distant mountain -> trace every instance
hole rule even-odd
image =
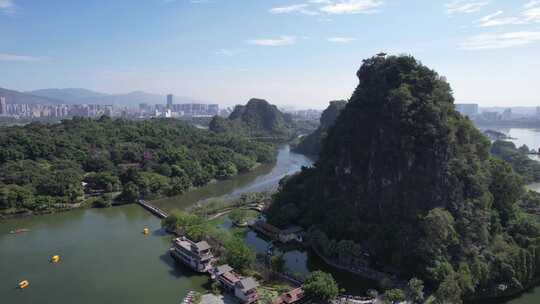
[[[63,101],[67,103],[80,103],[76,101],[79,101],[85,99],[101,98],[109,95],[97,92],[85,89],[79,88],[74,88],[56,89],[52,89],[42,89],[33,91],[25,92],[25,93],[34,95]]]
[[[44,104],[55,104],[62,103],[62,101],[44,96],[37,96],[32,94],[24,93],[18,91],[0,88],[0,96],[5,97],[8,103],[19,104],[39,104],[37,103]]]
[[[134,107],[141,103],[154,104],[165,104],[166,102],[165,96],[160,95],[156,94],[147,93],[140,91],[137,91],[124,94],[116,94],[106,95],[101,97],[95,98],[86,98],[79,100],[83,103],[112,104],[116,106],[130,106]]]
[[[42,97],[53,99],[69,104],[111,104],[117,106],[124,106],[137,107],[140,103],[155,104],[166,104],[166,97],[163,95],[148,93],[140,91],[136,91],[124,94],[108,94],[80,88],[67,88],[65,89],[44,89],[27,92],[26,93]],[[209,103],[187,97],[175,96],[174,103]]]
[[[288,138],[293,134],[295,125],[290,115],[282,113],[276,106],[269,103],[265,100],[255,98],[248,101],[247,105],[237,105],[228,118],[224,118],[216,116],[210,123],[210,130],[217,132],[231,132],[244,133],[250,136],[261,137],[267,137],[269,136],[283,138]]]

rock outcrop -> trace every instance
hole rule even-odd
[[[259,99],[250,99],[246,105],[237,105],[228,118],[214,117],[210,124],[210,130],[217,132],[240,132],[252,137],[264,137],[289,138],[294,132],[294,123],[290,115],[284,114],[274,105],[272,105],[265,100]]]
[[[297,152],[308,155],[318,155],[320,152],[323,140],[326,138],[328,130],[333,126],[340,112],[346,107],[347,101],[343,100],[338,100],[336,101],[331,101],[329,105],[322,114],[320,120],[320,124],[318,128],[312,133],[302,138],[298,145],[293,149]]]
[[[472,124],[468,118],[462,116],[455,110],[450,87],[444,78],[409,56],[378,56],[365,60],[357,75],[360,82],[352,97],[328,133],[315,166],[283,181],[268,216],[269,220],[277,225],[294,223],[321,230],[332,240],[351,240],[368,252],[371,267],[393,269],[404,278],[419,277],[442,298],[452,303],[487,293],[492,296],[521,290],[540,275],[540,248],[537,241],[540,235],[537,221],[521,211],[517,204],[523,193],[521,180],[506,162],[490,157],[490,143]],[[347,251],[336,246],[337,255],[343,258]]]

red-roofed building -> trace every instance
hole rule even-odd
[[[275,304],[296,304],[301,302],[305,296],[304,291],[301,287],[300,287],[287,292],[282,294],[272,303]]]

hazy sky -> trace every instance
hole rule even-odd
[[[0,0],[0,87],[22,90],[55,87],[80,87],[111,93],[117,93],[139,90],[163,94],[169,93],[227,104],[245,103],[250,97],[260,97],[280,105],[290,104],[300,108],[324,108],[331,99],[349,98],[357,83],[355,74],[363,59],[380,52],[411,54],[446,77],[452,85],[457,101],[477,102],[484,106],[495,105],[540,105],[540,0],[477,0],[471,1],[397,0],[130,0],[74,1]]]

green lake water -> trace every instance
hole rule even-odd
[[[203,290],[209,279],[205,276],[197,275],[187,269],[177,266],[167,253],[171,237],[160,230],[160,221],[135,204],[121,207],[102,209],[77,210],[69,212],[0,222],[0,303],[10,304],[69,303],[179,303],[188,290]],[[29,280],[30,286],[23,290],[16,289],[17,282],[24,279]],[[29,228],[30,232],[19,234],[8,234],[9,231],[18,227]],[[59,264],[49,264],[49,257],[58,253],[62,258]],[[142,234],[143,227],[150,227],[152,234],[147,236]]]
[[[209,287],[208,277],[195,273],[173,262],[168,253],[171,237],[160,230],[160,221],[138,205],[130,205],[103,209],[89,209],[18,219],[0,221],[0,304],[52,303],[56,304],[91,303],[179,303],[189,290],[203,291]],[[277,163],[270,166],[262,166],[254,172],[204,187],[182,196],[158,201],[158,205],[166,209],[184,208],[198,201],[215,196],[227,198],[238,196],[245,192],[270,190],[275,188],[282,176],[296,172],[303,166],[308,166],[313,162],[302,155],[291,153],[288,146],[282,146],[279,151]],[[49,258],[56,253],[62,257],[59,264],[49,264]],[[28,280],[31,285],[21,291],[15,287],[22,280]],[[8,234],[16,228],[29,228],[29,232],[18,234]],[[151,234],[146,236],[141,233],[144,227],[150,228]]]

